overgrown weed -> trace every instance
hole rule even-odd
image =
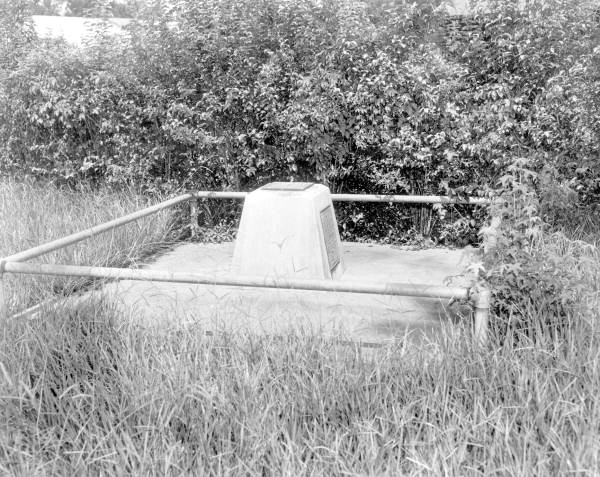
[[[5,178],[0,181],[0,215],[2,222],[0,229],[0,258],[88,228],[149,206],[147,198],[133,190],[123,189],[119,191],[105,187],[93,188],[81,185],[77,190],[59,187],[48,183],[17,181]],[[94,237],[78,244],[40,257],[35,262],[99,266],[134,266],[145,257],[171,241],[171,224],[174,218],[174,211],[165,211]],[[68,295],[74,290],[89,284],[89,280],[58,277],[31,277],[6,274],[5,280],[10,298],[9,309],[17,310],[56,295]]]
[[[479,351],[466,341],[441,341],[424,349],[397,345],[370,350],[340,345],[322,336],[274,336],[204,335],[201,329],[167,330],[157,334],[123,321],[117,310],[101,300],[51,309],[35,320],[20,320],[12,325],[12,338],[3,344],[1,460],[2,472],[9,474],[27,471],[34,455],[41,473],[142,473],[146,475],[356,475],[475,475],[495,473],[521,475],[559,475],[575,470],[590,474],[599,473],[600,441],[600,365],[599,328],[573,315],[568,332],[557,341],[542,328],[517,340],[518,346],[505,340],[502,346]]]

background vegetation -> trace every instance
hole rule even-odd
[[[136,211],[150,205],[147,197],[131,189],[118,191],[105,187],[91,189],[86,184],[70,190],[51,185],[5,179],[0,181],[0,215],[3,224],[0,230],[0,257],[5,257]],[[105,233],[83,242],[40,257],[37,262],[95,266],[134,267],[149,255],[162,249],[176,238],[173,228],[175,221],[175,211],[168,210]],[[8,311],[12,313],[37,304],[43,300],[67,296],[90,284],[90,280],[64,277],[48,277],[6,274],[3,279],[2,285],[6,294]]]
[[[598,156],[599,27],[590,5],[559,0],[528,2],[524,10],[515,10],[510,2],[493,2],[490,11],[456,19],[432,2],[329,0],[323,2],[249,1],[176,2],[145,8],[130,29],[130,38],[106,38],[100,31],[96,43],[81,51],[56,42],[34,42],[28,35],[22,9],[12,6],[5,22],[20,45],[30,40],[0,79],[0,160],[2,170],[72,182],[87,180],[145,185],[169,190],[177,187],[249,189],[273,179],[308,179],[326,182],[333,191],[387,193],[486,195],[508,184],[497,184],[515,162],[527,157],[535,191],[546,214],[572,196],[578,205],[597,204],[600,192]],[[478,215],[462,209],[444,221],[444,209],[342,206],[339,221],[345,236],[394,241],[421,235],[448,242],[477,242]],[[16,33],[14,25],[25,24],[25,28]]]
[[[39,0],[31,2],[31,12],[36,15],[53,15],[87,17],[131,17],[136,15],[140,9],[145,3],[143,0]]]

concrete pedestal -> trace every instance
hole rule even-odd
[[[319,279],[338,278],[343,274],[344,268],[340,239],[329,189],[323,185],[310,183],[276,183],[269,184],[248,194],[245,201],[233,257],[232,270],[235,274],[272,277],[315,278]]]

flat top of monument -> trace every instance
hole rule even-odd
[[[271,182],[262,187],[261,186],[261,190],[276,191],[303,191],[311,187],[315,183],[309,182]]]

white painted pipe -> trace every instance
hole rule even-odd
[[[60,276],[74,276],[113,279],[124,279],[144,281],[154,281],[244,287],[307,290],[329,292],[373,294],[400,296],[408,296],[429,298],[470,300],[474,307],[474,342],[481,347],[487,344],[488,323],[491,303],[491,292],[483,287],[472,294],[470,289],[461,287],[449,287],[424,284],[358,282],[308,279],[284,279],[242,276],[234,277],[230,276],[216,277],[204,274],[101,267],[94,267],[48,264],[37,264],[0,261],[0,318],[6,319],[6,306],[3,295],[2,278],[5,273],[38,274]]]
[[[332,201],[349,202],[402,203],[420,204],[441,204],[445,203],[452,204],[462,204],[485,205],[490,203],[490,199],[478,197],[470,197],[464,198],[443,196],[427,195],[388,195],[366,194],[331,194]],[[198,191],[192,193],[197,198],[220,199],[238,199],[243,200],[248,193],[246,192],[223,192]]]
[[[4,268],[5,262],[0,261],[0,324],[5,330],[6,328],[3,322],[8,318],[7,301],[6,293],[5,289],[6,289],[4,274],[5,276]]]
[[[133,213],[70,235],[4,258],[8,262],[26,261],[65,247],[69,246],[99,234],[158,212],[194,198],[221,199],[244,199],[248,192],[226,192],[198,191],[185,194]],[[414,203],[458,203],[481,204],[489,203],[488,199],[478,198],[459,199],[440,196],[414,196],[392,195],[370,195],[332,194],[332,200],[339,201]]]
[[[188,193],[130,214],[67,236],[32,248],[27,250],[4,258],[3,260],[13,262],[29,260],[62,248],[69,246],[99,234],[126,224],[168,208],[191,199],[193,195]]]
[[[332,201],[353,202],[373,202],[388,203],[435,204],[462,204],[485,205],[491,202],[485,198],[475,198],[471,197],[463,198],[442,196],[424,195],[382,195],[360,194],[331,194]]]
[[[469,289],[461,287],[450,287],[421,284],[358,282],[311,279],[269,278],[249,276],[229,276],[217,277],[205,274],[135,269],[130,269],[49,264],[9,262],[4,262],[4,271],[12,273],[87,277],[98,278],[185,283],[245,287],[288,289],[373,294],[468,300],[469,296]]]
[[[192,198],[190,201],[190,234],[193,239],[197,234],[199,226],[198,222],[199,214],[199,200],[196,198]]]
[[[473,332],[475,343],[481,346],[485,346],[487,344],[488,330],[488,326],[491,303],[491,293],[489,289],[483,288],[479,288],[474,294],[472,298],[474,309],[474,320],[473,324],[474,328]]]
[[[226,277],[218,278],[197,274],[111,268],[19,263],[74,244],[99,234],[134,221],[192,199],[245,199],[247,192],[198,191],[185,194],[125,216],[70,235],[4,258],[0,260],[0,316],[5,314],[5,300],[3,282],[3,272],[124,279],[238,286],[344,292],[444,298],[469,299],[469,292],[466,288],[394,283],[374,283],[295,279],[265,279],[261,277]],[[483,205],[491,203],[487,198],[469,198],[463,199],[438,196],[380,195],[356,194],[332,194],[332,201],[343,201],[394,203],[446,203]],[[481,291],[475,297],[475,334],[482,343],[486,338],[490,301],[489,291]],[[197,215],[197,208],[192,203],[192,216]]]
[[[230,199],[243,200],[248,194],[248,192],[239,192],[231,191],[227,192],[215,191],[196,191],[191,193],[194,197],[198,198],[219,199]]]

